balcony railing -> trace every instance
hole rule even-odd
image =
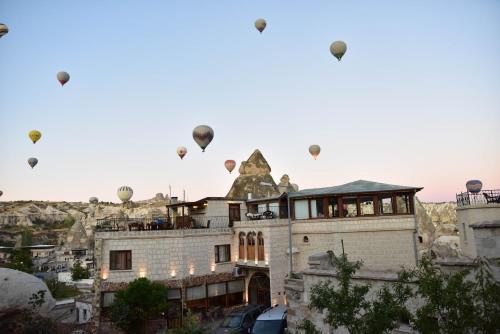
[[[500,204],[500,190],[483,190],[477,193],[465,192],[456,195],[457,205],[458,207],[469,206],[474,206],[492,204],[496,204],[494,203]]]
[[[269,210],[259,212],[255,211],[254,212],[250,211],[245,214],[246,219],[249,220],[273,219],[284,219],[288,218],[288,214],[287,207],[285,206],[282,206],[278,207],[274,207]]]
[[[120,231],[143,231],[191,229],[221,228],[225,228],[229,226],[229,217],[225,216],[199,216],[186,216],[168,217],[166,216],[150,218],[109,218],[97,219],[96,230],[97,232]]]

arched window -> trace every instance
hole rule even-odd
[[[240,260],[244,260],[245,258],[245,234],[244,232],[240,232],[239,237],[239,258]]]
[[[247,259],[250,260],[255,260],[255,233],[253,232],[249,232],[247,236]]]
[[[303,238],[303,242],[306,243],[310,242],[309,241],[309,240],[308,236],[304,236]]]
[[[264,249],[264,240],[262,232],[259,232],[257,238],[258,261],[263,261],[265,260]]]

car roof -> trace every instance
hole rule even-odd
[[[278,305],[274,307],[267,310],[263,313],[257,318],[257,321],[277,320],[281,320],[285,317],[287,313],[287,309],[286,305]]]
[[[234,315],[242,315],[247,313],[258,309],[263,307],[260,305],[247,305],[230,313],[229,316]]]

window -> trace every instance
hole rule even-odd
[[[309,213],[308,200],[296,200],[295,202],[294,200],[294,205],[295,219],[308,219],[309,217]]]
[[[113,302],[115,297],[115,293],[113,292],[109,292],[107,293],[103,293],[102,298],[102,307],[109,307]]]
[[[193,300],[202,299],[206,297],[206,293],[205,286],[201,285],[201,286],[190,287],[186,288],[186,300],[189,301]]]
[[[228,262],[230,261],[230,245],[228,244],[224,245],[219,245],[215,246],[215,263]]]
[[[402,195],[398,195],[396,196],[397,212],[399,214],[406,214],[410,213],[410,199],[408,194],[404,194]]]
[[[393,213],[392,200],[392,196],[390,195],[379,195],[379,214],[383,214],[381,215],[387,214],[391,214]]]
[[[177,289],[171,288],[167,290],[167,299],[170,300],[174,300],[181,299],[181,289]]]
[[[328,213],[329,217],[339,217],[338,203],[337,198],[329,198],[328,201]]]
[[[228,293],[232,293],[241,292],[245,291],[245,285],[244,280],[238,280],[236,281],[229,281],[228,284]]]
[[[462,223],[463,235],[464,233],[463,238],[464,236],[463,240],[464,238],[464,243],[467,243],[467,233],[465,223]]]
[[[374,210],[373,197],[371,196],[361,196],[360,199],[360,207],[361,215],[374,215]]]
[[[324,203],[323,199],[319,199],[315,200],[310,200],[311,210],[311,218],[324,218],[325,216]]]
[[[260,261],[264,261],[265,257],[264,252],[264,240],[262,232],[259,232],[258,235],[257,239],[258,249],[257,247],[258,253],[258,260]]]
[[[249,232],[247,236],[247,259],[250,260],[255,260],[255,233],[253,232]]]
[[[208,284],[207,287],[208,297],[213,297],[223,295],[227,294],[226,293],[226,282],[221,282],[223,283]]]
[[[309,241],[309,238],[306,236],[303,237],[303,242],[306,243],[310,242]]]
[[[83,319],[84,321],[87,320],[87,309],[83,309]]]
[[[130,250],[126,250],[124,251],[110,251],[110,270],[131,270],[132,268],[132,251]]]
[[[423,243],[423,237],[422,236],[418,236],[419,243]]]
[[[262,213],[266,211],[267,211],[267,204],[265,203],[263,204],[258,204],[258,213]]]
[[[280,216],[280,212],[279,203],[275,202],[271,203],[269,203],[269,211],[273,212],[275,218]]]
[[[239,259],[244,260],[245,256],[244,252],[245,242],[245,233],[241,232],[240,231],[239,238]]]
[[[358,215],[357,210],[357,198],[355,197],[344,197],[343,199],[342,197],[343,209],[343,216],[346,217],[354,217]]]

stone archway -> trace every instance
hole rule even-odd
[[[263,305],[267,307],[271,306],[270,280],[266,274],[261,272],[256,272],[251,278],[249,282],[248,289],[248,295],[249,301],[248,299],[249,304],[259,304]]]

